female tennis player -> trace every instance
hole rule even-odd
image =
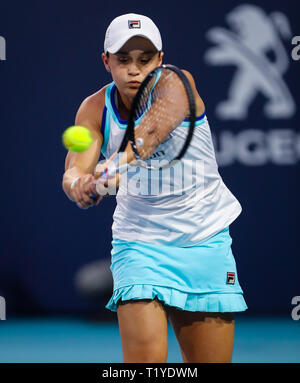
[[[231,362],[234,340],[234,312],[239,312],[247,309],[237,275],[236,265],[231,249],[232,240],[229,233],[229,226],[241,212],[241,205],[224,184],[218,172],[210,130],[203,102],[198,93],[192,75],[184,70],[194,92],[197,116],[194,137],[185,157],[192,156],[204,162],[204,193],[196,206],[188,194],[163,196],[144,196],[127,193],[117,194],[117,206],[114,214],[111,269],[114,283],[113,295],[105,307],[117,312],[124,362],[166,362],[168,349],[167,324],[169,319],[177,338],[184,362]],[[100,172],[94,173],[101,151],[107,159],[118,149],[126,128],[132,101],[141,83],[152,70],[162,64],[163,56],[160,32],[150,18],[136,14],[125,14],[114,19],[107,29],[102,57],[106,70],[111,73],[113,81],[83,101],[77,113],[75,124],[84,126],[91,130],[94,141],[88,150],[79,154],[68,152],[66,159],[63,188],[68,197],[83,209],[98,205],[103,196],[93,199],[92,195],[96,192],[94,180],[98,179],[104,184],[108,182],[99,178]],[[108,181],[118,183],[116,178]]]

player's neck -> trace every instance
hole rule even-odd
[[[128,120],[132,101],[121,95],[117,89],[117,108],[119,112],[120,116],[122,120]]]

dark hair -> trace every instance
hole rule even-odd
[[[109,58],[109,52],[106,52],[106,57]],[[161,55],[161,51],[157,52],[159,53],[159,58]]]

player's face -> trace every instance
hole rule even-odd
[[[161,65],[162,61],[163,51],[159,56],[159,53],[150,41],[142,37],[134,37],[127,42],[116,54],[109,54],[109,58],[105,55],[102,56],[106,69],[110,71],[113,79],[120,93],[127,97],[132,98],[136,93],[140,85],[145,78],[152,70]]]

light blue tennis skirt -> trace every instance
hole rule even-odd
[[[111,268],[114,284],[113,295],[105,307],[112,311],[117,311],[117,305],[120,300],[122,301],[157,298],[162,304],[183,310],[205,312],[234,312],[243,311],[247,309],[242,290],[238,280],[236,266],[231,247],[232,240],[229,233],[228,227],[199,245],[191,247],[179,247],[130,242],[117,239],[113,239],[112,259]]]

